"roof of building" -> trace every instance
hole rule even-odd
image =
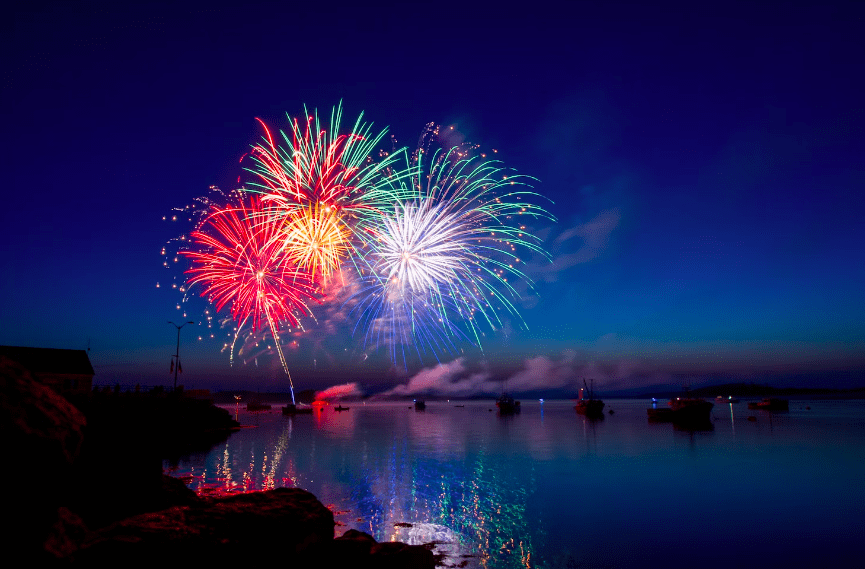
[[[4,356],[19,363],[33,373],[75,374],[88,375],[96,375],[88,356],[87,351],[83,350],[61,349],[26,347],[10,346],[0,346],[0,355]]]

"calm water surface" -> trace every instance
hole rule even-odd
[[[308,489],[335,512],[337,535],[353,527],[381,539],[421,543],[439,539],[448,564],[495,568],[524,567],[845,567],[860,553],[865,537],[865,401],[791,401],[789,413],[749,411],[745,402],[714,406],[712,430],[690,432],[647,421],[645,400],[607,400],[614,413],[594,422],[576,414],[570,401],[524,401],[520,415],[499,417],[492,402],[428,402],[426,411],[416,411],[406,403],[347,403],[351,410],[339,413],[331,406],[313,416],[283,417],[275,404],[273,411],[253,414],[240,409],[239,422],[249,425],[209,452],[166,466],[167,473],[187,477],[189,486],[201,494],[247,491],[287,486]],[[413,524],[411,528],[394,526],[400,522]]]

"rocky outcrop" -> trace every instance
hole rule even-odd
[[[432,552],[424,545],[410,545],[400,542],[382,542],[377,544],[371,549],[367,567],[381,569],[419,569],[432,568],[436,566],[436,559]]]
[[[28,453],[52,460],[55,466],[64,468],[70,466],[77,456],[83,439],[83,428],[87,422],[84,415],[66,399],[50,388],[34,380],[29,371],[6,357],[0,355],[0,426],[4,432],[15,436],[10,442],[32,450]]]
[[[429,546],[421,545],[410,545],[400,542],[385,542],[379,543],[369,534],[352,529],[347,531],[340,537],[334,540],[331,557],[334,566],[346,566],[373,569],[432,568],[436,566],[438,559],[432,552]]]
[[[68,557],[71,562],[88,565],[120,564],[132,559],[144,563],[162,563],[189,560],[198,563],[239,563],[275,561],[289,567],[305,567],[314,565],[349,566],[358,569],[433,569],[436,565],[436,559],[430,550],[424,546],[393,542],[378,543],[368,534],[351,529],[339,538],[332,538],[335,524],[333,514],[310,493],[300,489],[280,489],[202,500],[198,505],[173,507],[159,512],[137,515],[90,534],[81,548]]]
[[[87,564],[120,563],[130,559],[146,562],[189,559],[198,562],[246,562],[267,559],[307,560],[323,551],[333,540],[334,515],[310,493],[300,489],[280,489],[202,500],[198,505],[173,507],[162,511],[134,516],[93,533],[73,556],[73,561]]]
[[[9,522],[4,530],[4,542],[26,550],[42,552],[42,543],[58,520],[58,508],[69,490],[70,475],[83,440],[86,421],[83,414],[55,391],[35,381],[30,373],[20,365],[0,355],[0,431],[3,443],[3,452],[7,462],[0,471],[0,482],[4,491],[4,516]]]

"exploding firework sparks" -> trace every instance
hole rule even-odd
[[[363,224],[358,222],[364,217],[377,215],[382,208],[393,207],[395,180],[410,174],[404,171],[395,174],[391,166],[405,151],[390,152],[378,151],[378,160],[373,160],[376,147],[386,135],[386,129],[375,134],[371,124],[362,121],[362,113],[348,133],[339,133],[343,109],[339,106],[332,110],[329,125],[325,128],[317,112],[311,114],[305,109],[306,121],[290,120],[291,132],[280,131],[283,143],[278,145],[268,127],[259,120],[265,131],[264,142],[253,147],[249,155],[255,164],[247,170],[256,175],[250,189],[262,195],[262,202],[267,205],[267,216],[282,220],[287,257],[312,274],[326,278],[338,269],[341,262],[353,255],[354,234]]]
[[[384,213],[372,224],[365,241],[370,253],[363,256],[368,270],[358,306],[368,339],[389,338],[391,343],[412,343],[436,353],[444,346],[452,345],[452,339],[470,338],[480,346],[479,322],[483,321],[494,330],[502,326],[499,310],[519,316],[512,300],[520,297],[512,282],[518,278],[532,285],[519,266],[518,249],[544,254],[537,238],[527,232],[521,221],[531,217],[553,219],[542,207],[528,202],[527,198],[538,195],[530,190],[527,177],[510,175],[497,161],[482,161],[469,156],[465,147],[456,147],[448,151],[434,154],[427,165],[423,165],[423,149],[416,154],[417,165],[410,179],[414,194],[406,187],[396,194],[413,197],[398,201],[389,213]]]
[[[261,215],[262,205],[259,197],[253,196],[248,200],[238,199],[237,204],[224,208],[213,208],[200,227],[190,235],[191,249],[181,252],[192,261],[187,286],[200,285],[202,289],[201,296],[207,298],[220,311],[227,306],[240,332],[248,322],[254,332],[269,327],[284,369],[289,378],[294,402],[293,386],[280,342],[280,321],[292,326],[299,326],[299,316],[310,314],[307,301],[315,300],[313,288],[306,273],[298,270],[285,260],[280,239],[281,224]]]
[[[338,214],[336,207],[314,203],[295,211],[293,215],[284,223],[281,234],[278,238],[282,239],[287,259],[300,268],[306,270],[314,278],[317,272],[326,277],[339,267],[341,259],[346,255],[349,249],[348,240],[348,232]]]
[[[386,135],[386,128],[375,134],[370,123],[363,122],[361,114],[348,134],[339,133],[342,116],[341,104],[332,110],[329,127],[325,128],[316,111],[311,114],[305,109],[306,121],[289,118],[291,129],[289,133],[280,131],[284,145],[275,144],[273,135],[264,123],[258,119],[265,131],[265,143],[254,146],[250,155],[255,164],[249,171],[255,175],[257,181],[250,185],[264,196],[264,201],[276,209],[277,214],[286,216],[310,203],[339,207],[341,211],[355,215],[364,210],[376,209],[379,205],[391,203],[391,184],[387,179],[394,176],[389,168],[402,152],[378,152],[379,160],[373,160],[376,147]]]
[[[554,220],[544,208],[536,204],[531,178],[510,173],[500,162],[486,159],[476,146],[446,141],[454,134],[429,124],[415,152],[375,150],[387,131],[374,132],[360,115],[348,133],[340,132],[342,109],[338,105],[324,125],[316,111],[300,120],[289,118],[290,128],[275,137],[263,122],[265,137],[248,155],[253,164],[245,169],[254,176],[250,186],[232,193],[235,205],[223,209],[208,203],[198,230],[188,236],[189,277],[180,290],[196,284],[219,311],[227,307],[236,326],[232,348],[241,334],[258,347],[269,329],[286,373],[290,377],[279,337],[280,324],[299,327],[299,316],[312,315],[307,304],[322,287],[343,288],[334,295],[344,299],[345,318],[355,319],[355,330],[363,330],[365,345],[389,346],[392,360],[407,366],[406,352],[414,349],[421,358],[454,350],[464,340],[480,347],[485,328],[500,329],[511,319],[524,326],[516,306],[520,291],[533,286],[522,268],[522,254],[547,256],[529,226],[539,219]],[[428,148],[434,142],[446,149],[431,153]]]

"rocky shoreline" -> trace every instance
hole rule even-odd
[[[163,563],[167,560],[224,563],[272,560],[304,568],[325,559],[328,566],[348,565],[367,568],[434,568],[437,561],[429,547],[395,542],[378,543],[370,534],[352,530],[334,539],[334,514],[310,493],[302,489],[280,488],[272,490],[239,494],[216,498],[199,498],[190,491],[192,504],[172,507],[127,518],[91,532],[80,518],[66,508],[60,510],[58,520],[46,546],[57,559],[88,565],[126,562],[131,559],[145,563]]]
[[[352,529],[334,538],[334,514],[306,490],[285,488],[218,497],[200,498],[180,480],[162,474],[162,461],[190,452],[205,451],[239,427],[226,410],[176,394],[129,394],[99,393],[67,399],[33,379],[28,371],[10,359],[0,357],[0,424],[10,460],[0,476],[10,498],[6,514],[13,523],[3,536],[12,549],[24,553],[30,562],[95,565],[133,561],[169,563],[173,561],[217,562],[275,560],[298,568],[325,561],[325,565],[386,568],[434,568],[440,560],[431,551],[432,545],[409,545],[398,542],[376,542],[371,535]]]

